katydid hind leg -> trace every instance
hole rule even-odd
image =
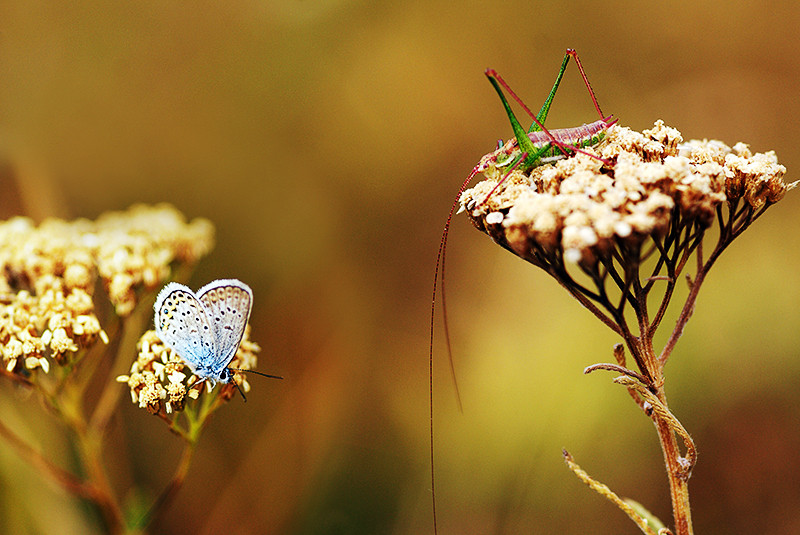
[[[549,112],[550,106],[560,85],[568,64],[571,57],[574,59],[583,81],[588,91],[593,104],[601,119],[606,119],[600,108],[593,90],[577,53],[575,49],[569,48],[566,51],[555,82],[548,96],[530,128],[529,132],[540,130],[539,123],[544,123]],[[514,96],[515,100],[519,101],[515,94]],[[509,90],[512,96],[514,92]]]
[[[607,118],[603,113],[597,101],[596,96],[586,75],[583,67],[579,57],[577,53],[574,49],[567,49],[567,55],[574,57],[575,61],[585,85],[589,93],[594,106],[598,114],[601,119],[606,120]]]
[[[524,129],[516,117],[501,87],[501,85],[508,90],[519,103],[520,99],[513,93],[499,74],[493,69],[488,69],[485,73],[490,82],[493,86],[498,94],[504,107],[510,122],[519,147],[523,151],[532,154],[536,150]]]

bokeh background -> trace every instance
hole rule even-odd
[[[171,202],[189,217],[205,216],[217,224],[217,248],[195,271],[193,287],[219,277],[238,277],[254,287],[253,338],[263,346],[259,369],[286,376],[282,382],[252,377],[248,403],[235,400],[218,412],[203,438],[185,486],[155,533],[431,533],[428,425],[428,342],[433,270],[442,227],[457,188],[479,158],[512,131],[483,70],[490,66],[501,72],[535,110],[545,98],[567,47],[577,48],[604,111],[639,130],[661,118],[690,138],[713,138],[777,152],[791,179],[800,178],[799,6],[798,2],[590,2],[292,1],[61,3],[9,0],[0,3],[0,215],[90,217],[139,202]],[[441,336],[435,344],[436,478],[439,533],[637,533],[624,515],[580,483],[563,465],[560,449],[566,446],[588,472],[669,522],[670,506],[661,455],[652,426],[607,374],[581,375],[584,365],[609,360],[614,336],[543,274],[494,245],[460,216],[453,221],[447,271],[450,323],[464,412],[458,413]],[[667,371],[671,407],[697,440],[700,456],[691,483],[696,533],[797,533],[800,529],[800,381],[798,193],[777,204],[726,252],[715,266]],[[45,483],[3,444],[0,448],[0,531],[7,533],[82,533],[96,529],[78,501]],[[111,476],[156,491],[168,481],[181,447],[157,420],[123,400],[109,448],[120,453]],[[576,70],[570,68],[547,123],[555,128],[597,119]],[[42,427],[41,449],[64,447]]]

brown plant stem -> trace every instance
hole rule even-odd
[[[693,535],[688,487],[688,478],[685,473],[685,469],[679,461],[680,455],[677,439],[671,426],[665,420],[655,417],[654,421],[664,457],[669,481],[670,491],[676,535]],[[662,387],[657,396],[666,407],[666,398]]]
[[[693,533],[689,503],[688,488],[688,480],[697,457],[696,448],[691,438],[685,429],[669,410],[666,404],[666,397],[662,386],[654,393],[642,383],[637,381],[634,377],[628,375],[615,378],[614,382],[634,390],[646,400],[652,407],[650,413],[656,427],[664,456],[669,479],[671,499],[673,506],[673,514],[678,535],[689,535]],[[681,458],[676,435],[683,439],[686,449],[686,456]]]
[[[617,364],[607,363],[600,363],[588,366],[584,370],[583,374],[588,374],[598,370],[614,371],[635,379],[643,384],[647,384],[647,379],[640,374],[634,371]]]
[[[566,449],[562,449],[562,454],[565,461],[570,470],[583,482],[593,490],[613,503],[638,525],[641,531],[647,535],[657,535],[647,521],[628,503],[622,499],[607,486],[601,483],[593,478],[575,462],[571,454]]]
[[[126,532],[122,511],[106,475],[103,464],[102,445],[102,433],[93,432],[87,424],[81,405],[80,392],[73,388],[65,388],[55,396],[38,385],[39,391],[48,407],[55,411],[72,431],[77,440],[75,445],[87,476],[83,479],[55,465],[0,422],[0,433],[26,461],[67,491],[90,501],[96,506],[102,517],[108,533],[117,534]]]
[[[93,429],[102,431],[116,409],[123,389],[122,385],[113,380],[113,378],[126,372],[129,366],[128,361],[131,355],[136,353],[136,343],[144,327],[145,321],[149,319],[149,314],[145,313],[149,309],[139,306],[127,319],[120,318],[120,328],[121,338],[111,365],[111,370],[100,397],[91,416],[90,425]]]
[[[108,532],[114,534],[120,534],[126,532],[122,511],[107,476],[103,462],[103,438],[102,433],[88,429],[78,436],[79,448],[83,464],[87,472],[88,479],[95,490],[92,500],[98,508],[103,518]]]

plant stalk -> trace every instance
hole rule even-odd
[[[658,434],[665,461],[666,468],[669,481],[670,491],[676,535],[693,535],[688,488],[688,479],[686,471],[679,461],[680,455],[678,440],[674,431],[667,421],[656,417],[654,421]],[[666,399],[662,386],[657,395],[666,408]]]

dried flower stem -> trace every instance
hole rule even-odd
[[[88,430],[78,436],[79,449],[83,465],[87,472],[87,477],[95,491],[93,501],[103,516],[108,533],[125,533],[125,523],[119,502],[108,478],[103,462],[104,458],[103,451],[103,431]]]
[[[148,512],[138,523],[142,526],[147,526],[158,522],[162,515],[167,511],[177,495],[184,482],[189,470],[195,449],[195,443],[186,441],[180,460],[173,476]]]
[[[187,423],[186,429],[181,426],[178,419],[171,420],[160,412],[156,414],[162,416],[165,421],[170,424],[170,429],[181,437],[185,443],[181,458],[172,478],[146,515],[140,520],[140,525],[145,526],[157,522],[160,518],[169,508],[183,484],[187,475],[195,449],[196,444],[199,439],[202,430],[208,423],[212,414],[223,402],[223,396],[208,396],[203,396],[200,405],[200,409],[197,414],[188,411],[184,412]]]
[[[650,406],[649,412],[653,414],[660,420],[668,424],[671,429],[683,440],[686,448],[686,456],[679,460],[683,467],[683,471],[681,475],[684,480],[689,478],[697,458],[697,452],[693,441],[687,431],[674,415],[669,410],[659,397],[651,392],[645,385],[636,379],[630,376],[621,376],[614,379],[614,382],[628,387],[637,391]]]
[[[86,498],[92,498],[94,494],[93,489],[74,475],[58,466],[50,461],[41,453],[17,435],[0,420],[0,436],[24,459],[59,486],[71,493]]]
[[[67,388],[56,395],[50,396],[43,392],[43,398],[49,407],[53,409],[69,427],[76,438],[76,446],[87,477],[81,478],[49,461],[46,457],[14,433],[4,424],[0,423],[0,435],[17,451],[19,455],[42,473],[68,492],[92,501],[98,508],[110,533],[124,533],[123,516],[120,507],[103,467],[103,455],[102,432],[92,431],[78,408],[80,402],[75,397],[76,390]]]
[[[693,535],[691,516],[691,510],[689,501],[688,478],[682,477],[683,468],[679,462],[679,451],[676,438],[672,428],[668,423],[657,418],[655,422],[666,465],[673,511],[673,519],[675,523],[675,534],[680,535]]]
[[[116,377],[126,371],[129,367],[130,356],[135,353],[136,344],[141,333],[150,320],[150,309],[142,306],[127,318],[119,318],[121,335],[119,345],[112,361],[110,377]],[[111,380],[106,382],[99,400],[91,416],[90,425],[93,429],[101,430],[105,428],[108,421],[116,409],[124,386],[115,381]]]

